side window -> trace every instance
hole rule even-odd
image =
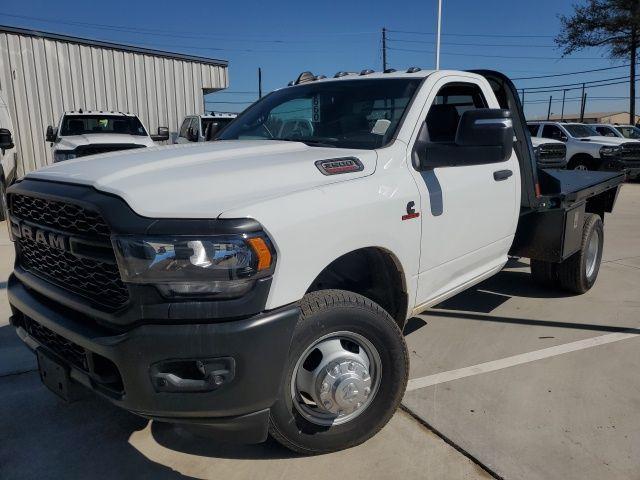
[[[532,137],[536,137],[539,129],[539,125],[535,124],[528,124],[527,127],[531,136]]]
[[[192,117],[191,120],[189,128],[191,128],[192,132],[199,137],[200,133],[199,134],[200,123],[198,117]]]
[[[602,136],[611,137],[616,137],[615,133],[608,127],[596,127],[596,131]]]
[[[426,120],[429,137],[430,142],[454,142],[461,115],[466,111],[471,110],[487,108],[488,104],[479,86],[472,83],[452,83],[446,85],[439,90],[429,111]]]
[[[544,125],[542,132],[542,137],[562,141],[566,141],[567,139],[566,135],[562,131],[558,126],[554,125]]]
[[[186,117],[183,121],[179,131],[179,137],[187,138],[187,130],[189,126],[191,121],[189,117]]]

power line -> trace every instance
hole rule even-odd
[[[629,67],[631,64],[624,64],[624,65],[608,67],[580,71],[568,72],[556,74],[542,75],[538,76],[522,77],[515,77],[511,79],[512,81],[519,80],[526,80],[535,79],[548,78],[573,75],[603,71],[616,69]]]
[[[226,34],[196,34],[192,31],[169,31],[158,29],[131,27],[116,25],[64,20],[1,13],[0,16],[23,19],[52,24],[58,24],[99,29],[136,34],[149,35],[176,38],[188,38],[199,39],[208,38],[229,41],[252,42],[281,43],[285,44],[290,42],[301,43],[305,43],[324,42],[334,36],[352,36],[378,34],[378,32],[369,31],[351,32],[332,32],[324,34],[315,34],[304,35],[307,37],[317,37],[320,39],[313,41],[309,40],[289,39],[284,38],[268,39],[263,38],[259,35],[243,34],[243,38],[234,37]],[[250,36],[256,37],[251,40]]]
[[[528,89],[523,89],[528,93],[550,93],[557,92],[565,90],[569,91],[570,90],[578,90],[582,88],[582,84],[579,86],[566,88],[543,90],[538,90],[533,92],[529,92]],[[626,80],[606,83],[594,85],[585,85],[585,88],[595,88],[599,87],[615,85],[624,84],[628,84],[630,80]],[[636,82],[640,81],[640,79],[636,79]]]
[[[500,38],[553,38],[556,36],[550,35],[523,35],[519,34],[515,35],[507,34],[471,34],[449,33],[442,33],[443,36],[475,37]],[[399,33],[421,35],[435,35],[435,32],[408,31],[400,30],[394,30],[388,29],[389,32],[394,33]]]
[[[518,56],[496,55],[491,55],[471,53],[461,53],[443,52],[444,55],[474,57],[493,58],[516,59],[552,60],[605,60],[605,58],[597,57],[551,57],[529,56]],[[393,47],[387,47],[389,50],[424,53],[434,53],[434,51],[426,50],[397,48]]]
[[[538,48],[557,48],[557,46],[553,45],[520,44],[485,44],[471,43],[449,42],[442,42],[442,45],[467,46],[490,47],[524,47],[531,48],[529,47]],[[435,42],[431,41],[417,40],[402,39],[394,38],[387,39],[391,42],[407,43],[411,43],[428,44],[435,45]]]
[[[526,87],[521,89],[524,90],[528,93],[538,93],[537,90],[544,89],[554,88],[559,87],[569,87],[586,85],[587,87],[591,84],[619,80],[624,79],[628,79],[627,75],[623,76],[615,77],[605,79],[582,82],[578,82],[569,84],[563,84],[551,85],[536,87]],[[560,90],[569,90],[569,88],[560,88]]]

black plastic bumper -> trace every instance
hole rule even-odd
[[[8,284],[8,294],[13,313],[12,324],[16,326],[19,336],[33,349],[49,347],[30,333],[25,321],[34,322],[63,339],[85,350],[93,359],[89,368],[79,366],[52,352],[69,367],[71,378],[110,400],[116,405],[143,416],[169,422],[178,422],[205,427],[219,432],[221,438],[249,442],[258,442],[266,438],[269,409],[276,400],[293,332],[299,314],[298,307],[291,306],[238,320],[210,323],[204,318],[193,324],[151,324],[138,326],[126,332],[109,331],[97,324],[83,323],[34,293],[12,274]],[[213,390],[205,392],[159,392],[151,377],[151,366],[167,360],[186,359],[211,359],[232,357],[235,369],[232,380]],[[121,379],[120,390],[102,382],[103,378],[90,368],[100,357],[115,366]]]

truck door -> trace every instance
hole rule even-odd
[[[416,305],[431,305],[497,271],[504,265],[516,228],[520,201],[519,166],[514,152],[509,160],[499,163],[443,167],[420,172],[411,167],[420,191],[422,229],[420,267]],[[469,109],[500,108],[487,82],[464,76],[440,79],[430,93],[422,115],[430,142],[454,142],[461,114]]]

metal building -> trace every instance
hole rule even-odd
[[[45,132],[48,125],[56,126],[63,112],[75,110],[119,111],[137,114],[150,132],[154,134],[159,126],[167,126],[174,135],[185,115],[204,113],[204,95],[228,87],[227,61],[166,52],[11,27],[0,26],[0,93],[8,104],[14,125],[14,141],[17,147],[19,175],[51,163],[49,146],[45,141]]]

